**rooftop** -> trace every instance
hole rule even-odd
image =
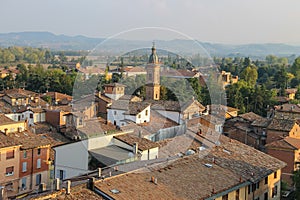
[[[110,109],[124,110],[127,112],[124,114],[135,115],[136,115],[147,108],[149,105],[150,107],[150,103],[144,102],[134,102],[123,100],[117,100],[119,101],[114,101],[110,107]]]
[[[120,147],[116,145],[112,145],[104,147],[90,150],[89,149],[89,153],[100,162],[104,165],[106,166],[110,166],[116,164],[117,162],[126,160],[131,158],[135,155],[130,151],[128,150]]]
[[[234,140],[227,139],[223,139],[220,144],[213,147],[212,149],[200,151],[200,153],[189,156],[185,156],[174,161],[169,161],[155,165],[151,165],[139,170],[114,177],[108,178],[103,182],[100,181],[96,183],[96,187],[110,196],[117,199],[128,199],[128,195],[133,199],[201,199],[210,197],[231,188],[248,185],[264,178],[275,171],[284,167],[285,163],[250,147]],[[152,176],[157,179],[157,185],[150,181]],[[116,194],[110,191],[116,189],[121,192]]]
[[[257,120],[263,119],[262,118],[261,116],[256,114],[252,112],[247,112],[249,113],[246,113],[239,115],[238,116],[248,121],[253,122]]]
[[[29,149],[41,147],[48,146],[50,146],[51,142],[45,136],[37,134],[35,134],[29,131],[22,131],[24,132],[11,133],[6,136],[12,139],[17,143],[21,145],[21,149]]]
[[[269,129],[281,131],[286,131],[288,132],[292,129],[296,122],[295,120],[283,119],[279,119],[273,118],[271,122],[268,126],[267,128]]]
[[[275,106],[275,110],[281,112],[289,112],[300,113],[300,109],[299,105],[293,104],[282,104],[284,105]]]
[[[124,134],[122,135],[114,136],[114,138],[119,140],[123,142],[129,144],[127,145],[133,146],[137,141],[139,150],[143,150],[142,151],[154,148],[159,146],[158,144],[149,140],[145,138],[141,138],[134,136],[130,134]]]
[[[0,114],[0,125],[12,124],[13,123],[19,123],[17,122],[16,122],[13,120],[7,117],[3,114]]]
[[[285,137],[284,139],[278,140],[273,142],[266,145],[267,148],[272,149],[284,149],[295,150],[299,150],[300,148],[300,139],[289,137]]]

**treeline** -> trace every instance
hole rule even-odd
[[[42,93],[48,91],[55,91],[65,93],[71,95],[73,89],[73,85],[75,81],[77,73],[73,70],[66,72],[59,68],[46,69],[41,65],[37,65],[35,66],[31,65],[17,64],[17,68],[20,72],[16,75],[10,74],[4,78],[0,79],[0,83],[1,89],[14,88],[25,88],[32,91]]]
[[[0,48],[0,64],[22,63],[37,64],[35,63],[48,64],[58,64],[61,62],[65,62],[67,61],[66,56],[76,56],[83,57],[78,60],[73,59],[72,61],[74,61],[83,62],[88,52],[84,51],[52,51],[48,49],[40,48],[22,47],[18,47],[14,46],[12,47],[4,48]],[[57,57],[54,56],[57,55]]]
[[[225,58],[217,60],[220,66],[220,70],[224,70],[230,72],[234,75],[239,75],[239,82],[226,87],[228,105],[240,109],[240,113],[252,111],[261,115],[265,115],[269,107],[278,104],[276,96],[285,96],[287,88],[300,88],[300,57],[296,58],[292,64],[289,64],[288,58],[282,58],[270,55],[263,61],[252,61],[248,58]],[[294,103],[299,103],[300,95],[296,95],[296,100],[292,101]]]

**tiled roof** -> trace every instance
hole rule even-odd
[[[133,73],[140,72],[146,72],[145,68],[143,67],[135,66],[137,67],[128,67],[124,68],[124,72],[129,72]]]
[[[268,126],[267,128],[269,129],[281,131],[285,131],[289,132],[292,129],[296,122],[294,121],[296,120],[283,119],[279,119],[273,118],[271,122]]]
[[[290,150],[297,150],[297,148],[292,145],[285,140],[286,139],[282,139],[280,140],[274,141],[268,144],[266,144],[267,149],[279,149],[283,150],[281,149]]]
[[[185,102],[181,107],[181,110],[184,111],[190,106],[193,104],[196,104],[201,110],[201,112],[205,110],[206,109],[201,103],[196,100],[192,99],[189,99],[191,100]]]
[[[86,120],[85,121],[85,126],[80,128],[78,128],[78,135],[79,133],[83,140],[83,138],[87,138],[91,137],[95,135],[104,135],[105,132],[109,132],[112,131],[112,132],[116,131],[116,126],[110,123],[108,123],[107,125],[106,120],[100,117],[92,119]]]
[[[29,131],[25,131],[21,132],[13,133],[8,134],[8,138],[9,137],[14,140],[15,140],[15,142],[22,145],[21,148],[22,149],[28,149],[35,148],[43,146],[50,146],[50,141],[45,137],[41,135],[32,133]]]
[[[21,94],[27,96],[37,96],[37,93],[27,90],[26,90],[19,88],[14,88],[16,89],[12,89],[0,91],[0,93],[12,95],[17,94]]]
[[[150,107],[150,103],[144,102],[131,102],[123,100],[117,100],[119,101],[114,101],[110,107],[110,109],[124,110],[126,111],[125,114],[134,115],[135,115],[146,109],[149,105]]]
[[[162,101],[164,100],[156,101],[152,100],[148,100],[146,101],[151,103],[151,111],[152,109],[155,110],[159,110],[174,111],[178,112],[181,111],[181,107],[178,101]]]
[[[98,96],[98,98],[108,103],[111,103],[112,101],[112,99],[108,97],[104,94],[100,94],[102,95]]]
[[[106,179],[96,183],[96,187],[110,196],[116,199],[128,199],[129,195],[131,199],[204,199],[234,187],[240,187],[251,184],[266,177],[275,171],[284,167],[286,164],[279,160],[234,140],[223,140],[220,145],[208,150],[204,150],[197,154],[186,156],[177,160],[148,166],[142,169],[129,173]],[[157,185],[149,180],[153,177],[157,179]],[[120,191],[117,195],[111,192],[112,188]]]
[[[15,121],[7,117],[3,114],[0,114],[0,125],[10,124],[15,123]]]
[[[262,119],[257,119],[251,124],[252,126],[263,127],[267,127],[271,121],[271,119],[265,118],[260,118]]]
[[[288,137],[284,138],[284,140],[294,147],[298,149],[300,149],[300,139],[291,137]]]
[[[11,138],[6,136],[4,133],[0,132],[0,148],[2,148],[14,146],[21,145],[15,141],[15,140]]]
[[[178,69],[178,70],[171,68],[162,68],[161,73],[162,76],[173,77],[180,77],[187,78],[185,77],[191,78],[196,76],[197,74],[197,72],[192,71],[184,69]]]
[[[177,123],[171,120],[166,118],[160,114],[156,111],[151,109],[150,122],[144,123],[138,125],[134,123],[129,122],[128,125],[120,127],[124,131],[129,130],[133,130],[134,134],[138,137],[140,133],[142,137],[156,133],[161,129],[173,127],[178,125]]]
[[[134,95],[123,95],[122,97],[117,100],[121,100],[134,101],[132,100],[137,101],[142,101],[142,99]]]
[[[54,110],[67,112],[71,112],[72,111],[72,107],[68,105],[69,106],[52,106],[48,107],[48,110]]]
[[[81,199],[88,200],[95,200],[95,199],[99,200],[103,200],[103,198],[91,190],[89,189],[87,189],[86,184],[79,184],[81,185],[73,186],[72,185],[71,190],[70,194],[66,194],[66,193],[65,189],[55,192],[49,192],[45,194],[44,193],[38,194],[32,194],[24,198],[26,200],[50,200],[48,199],[55,200],[83,200]]]
[[[297,92],[297,88],[290,88],[285,90],[287,94],[295,94]]]
[[[282,103],[286,103],[289,102],[290,99],[287,97],[282,96],[278,96],[274,98],[275,100]]]
[[[126,143],[131,146],[133,146],[137,141],[138,145],[138,148],[143,151],[146,150],[154,148],[159,146],[158,144],[149,140],[145,138],[141,138],[133,136],[133,135],[128,134],[124,134],[122,135],[115,136],[113,137],[125,143]]]
[[[209,106],[210,108],[210,110],[215,110],[213,111],[220,110],[228,112],[232,112],[239,111],[239,109],[223,105],[217,104],[213,104]]]
[[[289,112],[300,113],[300,109],[299,105],[293,104],[282,104],[284,105],[275,106],[275,110],[281,112]]]
[[[69,95],[57,92],[48,92],[44,95],[42,96],[49,96],[54,99],[57,100],[61,100],[66,99],[70,101],[72,100],[72,96],[69,96]]]
[[[247,112],[249,113],[246,113],[239,115],[238,116],[251,122],[253,122],[253,121],[262,119],[262,117],[252,112]]]

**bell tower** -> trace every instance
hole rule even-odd
[[[160,66],[156,52],[155,44],[153,42],[152,51],[152,52],[149,58],[148,65],[147,63],[146,70],[147,74],[146,79],[146,99],[149,100],[159,100],[160,98]]]

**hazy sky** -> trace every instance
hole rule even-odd
[[[109,37],[120,32],[135,28],[150,27],[161,27],[173,29],[183,33],[201,41],[238,44],[245,43],[279,43],[300,44],[300,0],[178,0],[0,0],[0,33],[26,31],[48,31],[56,34],[77,35],[82,35],[94,37]],[[143,31],[143,35],[139,34],[129,34],[139,39],[153,39],[152,34],[146,34]],[[162,34],[163,39],[173,39],[166,34]]]

